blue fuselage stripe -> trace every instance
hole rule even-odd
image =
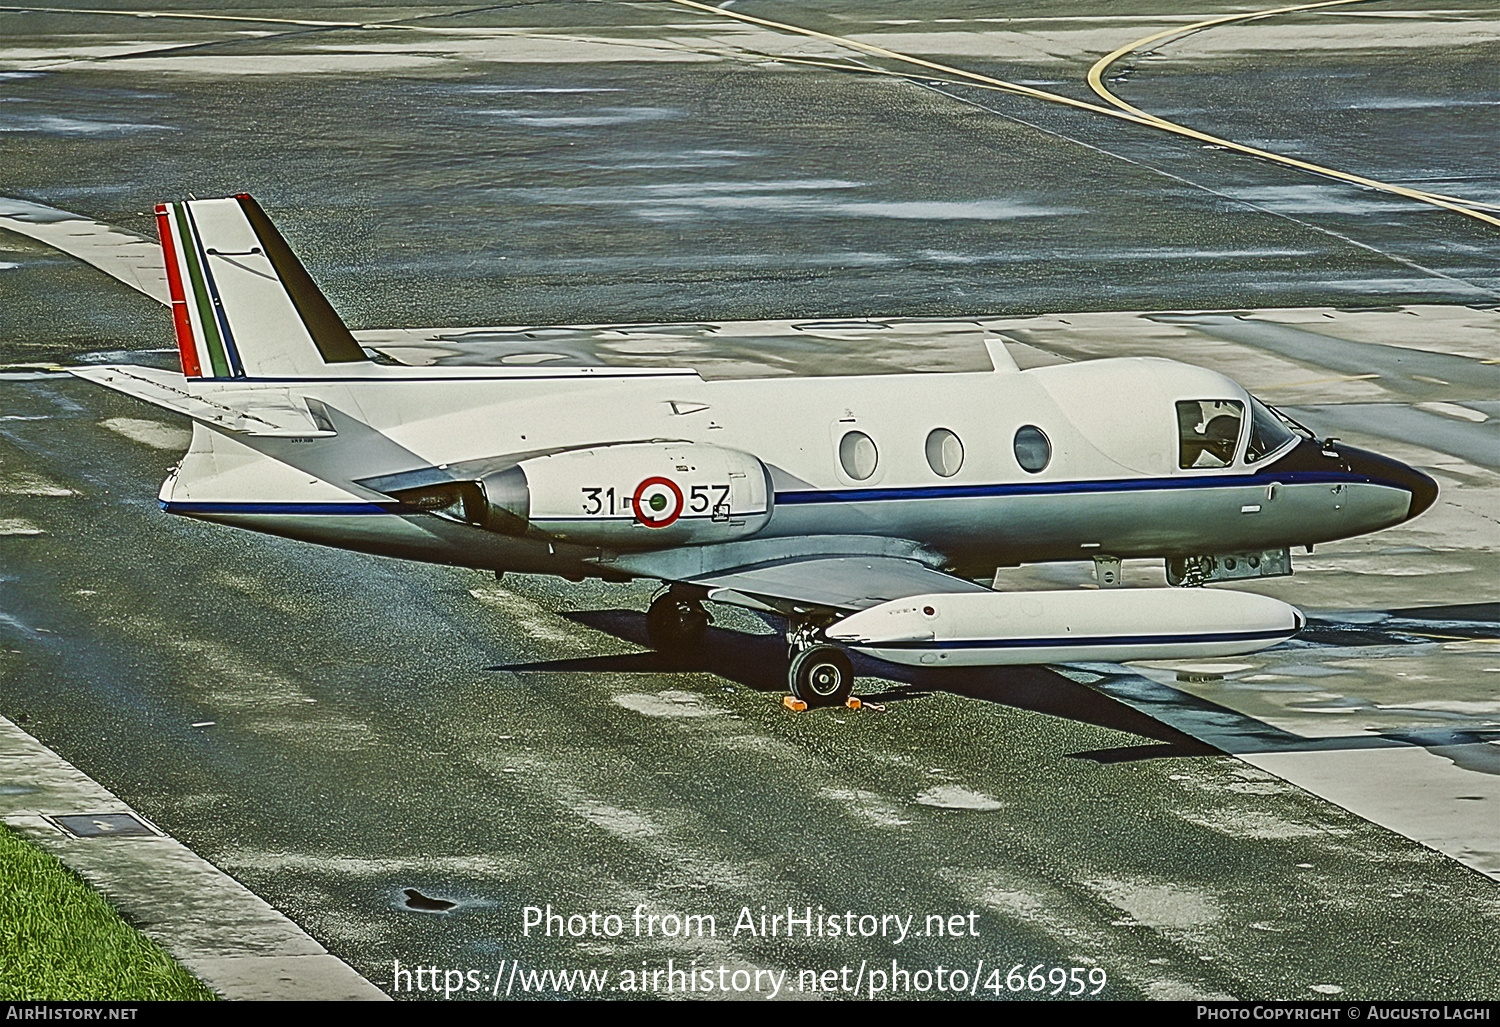
[[[1031,482],[891,488],[783,491],[775,494],[775,505],[784,506],[816,504],[1003,497],[1012,496],[1171,491],[1184,489],[1262,487],[1275,483],[1284,485],[1311,484],[1366,483],[1405,489],[1400,484],[1352,474],[1333,472],[1287,472],[1280,474],[1231,475],[1051,482]]]
[[[810,490],[777,492],[773,504],[777,506],[1032,496],[1128,493],[1190,489],[1261,487],[1277,482],[1283,485],[1365,483],[1405,490],[1401,484],[1362,476],[1331,472],[1293,472],[1282,474],[1271,474],[1050,482],[1033,482],[875,489]],[[320,515],[405,514],[420,512],[394,501],[387,503],[167,502],[162,507],[172,513]],[[576,520],[611,521],[609,517],[581,517]],[[682,520],[697,519],[700,515],[683,514]],[[764,511],[752,514],[738,513],[734,516],[761,516]],[[542,520],[569,520],[574,518],[548,517]]]
[[[1094,636],[1070,636],[1043,638],[1017,638],[941,641],[853,642],[847,643],[859,648],[878,649],[919,650],[951,649],[956,650],[1057,648],[1130,645],[1163,645],[1184,643],[1235,642],[1287,638],[1297,630],[1289,625],[1286,629],[1236,632],[1181,633],[1148,635]]]
[[[161,502],[162,509],[169,513],[191,515],[235,514],[315,516],[342,516],[387,515],[418,512],[395,501],[388,503],[279,503],[199,502]]]

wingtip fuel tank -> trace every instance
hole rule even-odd
[[[825,630],[826,636],[877,658],[906,665],[978,666],[1230,656],[1257,651],[1290,639],[1306,622],[1300,611],[1280,600],[1252,593],[1212,589],[1113,589],[1105,590],[953,593],[919,595],[883,603],[842,619]]]

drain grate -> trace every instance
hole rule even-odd
[[[47,818],[62,829],[78,837],[135,836],[155,836],[157,832],[130,813],[103,813],[99,814],[77,814],[52,816]]]

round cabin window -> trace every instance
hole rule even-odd
[[[961,441],[955,433],[945,428],[938,428],[931,431],[926,440],[925,449],[927,461],[934,472],[943,477],[951,477],[961,469],[964,457],[964,451]]]
[[[1051,451],[1050,443],[1045,434],[1037,427],[1028,425],[1018,429],[1014,439],[1014,451],[1018,463],[1026,472],[1035,473],[1042,471],[1050,463]]]
[[[867,435],[858,431],[850,431],[844,435],[839,444],[839,459],[844,472],[851,478],[857,480],[866,480],[874,474],[878,459],[878,453],[874,441]]]

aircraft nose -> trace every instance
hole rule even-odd
[[[1366,451],[1347,447],[1340,447],[1340,455],[1353,473],[1367,477],[1371,480],[1395,485],[1410,493],[1410,504],[1404,521],[1413,519],[1431,507],[1436,500],[1439,491],[1437,482],[1425,473],[1393,459]]]
[[[1409,487],[1412,492],[1411,505],[1408,514],[1408,519],[1414,518],[1432,506],[1438,496],[1438,487],[1436,481],[1429,476],[1414,469],[1408,468],[1414,481]]]

